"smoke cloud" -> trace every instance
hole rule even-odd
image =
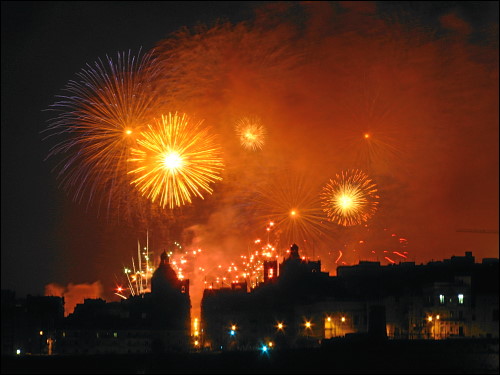
[[[64,303],[65,317],[72,313],[77,304],[83,304],[85,299],[93,299],[102,298],[103,294],[103,287],[100,281],[97,281],[93,283],[88,283],[76,284],[70,283],[66,286],[63,286],[56,283],[50,283],[45,286],[45,296],[55,296],[64,298]]]

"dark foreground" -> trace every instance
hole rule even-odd
[[[386,374],[407,373],[419,374],[424,373],[434,374],[439,373],[458,374],[462,373],[493,374],[499,372],[499,340],[450,340],[448,341],[409,341],[357,342],[341,341],[328,343],[321,348],[280,351],[274,350],[268,353],[254,352],[188,353],[168,353],[160,355],[122,356],[105,355],[93,356],[43,356],[3,357],[1,363],[1,373],[78,374],[98,373],[123,374],[195,373],[199,374],[208,373],[227,374],[236,373],[295,374],[332,373],[382,373]]]

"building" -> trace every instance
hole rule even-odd
[[[321,271],[321,263],[301,259],[297,245],[293,245],[287,258],[279,266],[279,277],[273,277],[275,264],[265,264],[264,271],[265,282],[250,291],[227,288],[205,290],[202,302],[202,325],[204,329],[203,345],[214,350],[256,349],[266,343],[281,347],[302,347],[319,346],[327,340],[368,338],[372,340],[399,339],[430,339],[434,340],[466,337],[473,338],[490,337],[498,339],[498,259],[486,259],[480,264],[475,263],[472,253],[467,252],[464,257],[455,256],[440,262],[431,262],[426,265],[416,265],[412,262],[381,266],[379,262],[362,262],[354,266],[340,266],[335,278]]]

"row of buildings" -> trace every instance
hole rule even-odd
[[[2,291],[2,354],[135,354],[169,351],[206,350],[246,350],[280,348],[315,347],[336,340],[379,340],[394,339],[408,340],[423,339],[498,338],[499,326],[498,278],[499,264],[497,257],[477,263],[470,252],[441,261],[420,265],[410,262],[383,266],[378,262],[361,262],[357,265],[337,267],[337,277],[321,271],[321,262],[302,259],[297,246],[293,244],[287,258],[280,264],[276,261],[265,262],[263,283],[254,288],[239,282],[227,288],[206,289],[202,298],[201,322],[196,319],[192,325],[190,314],[189,280],[179,280],[170,265],[166,253],[162,253],[161,262],[152,279],[152,292],[109,304],[101,299],[88,299],[76,307],[73,314],[64,317],[64,299],[57,297],[28,297],[24,300],[17,300],[12,292]]]
[[[379,262],[361,262],[355,266],[342,266],[337,268],[337,277],[331,277],[321,270],[321,261],[310,262],[301,258],[298,248],[295,244],[291,249],[289,258],[279,265],[274,261],[266,263],[264,269],[265,275],[280,275],[276,278],[266,278],[266,282],[250,292],[241,287],[205,291],[202,303],[202,322],[205,334],[205,345],[214,348],[252,348],[270,344],[282,347],[318,346],[323,342],[342,338],[407,339],[498,338],[498,259],[485,259],[478,265],[470,252],[439,262],[417,265],[413,261],[395,265],[381,266]]]

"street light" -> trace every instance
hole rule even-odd
[[[433,339],[436,340],[436,325],[437,323],[439,327],[438,321],[440,320],[440,315],[438,314],[435,316],[435,320],[433,319],[434,317],[431,315],[427,317],[427,320],[429,323],[433,323],[432,328],[433,335]]]

